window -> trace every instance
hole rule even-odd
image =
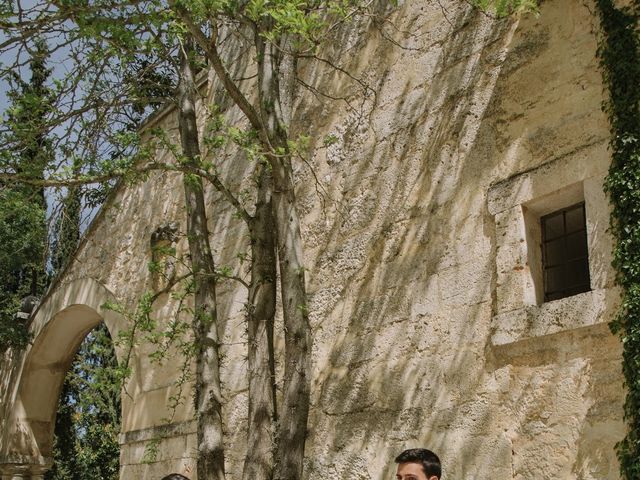
[[[542,237],[542,253],[544,293],[544,301],[556,300],[589,291],[590,284],[586,224],[585,219],[585,206],[583,202],[554,212],[540,218]]]
[[[514,352],[521,352],[520,340],[531,339],[579,328],[606,324],[619,304],[619,291],[613,287],[614,275],[610,267],[611,261],[612,240],[606,230],[609,214],[608,202],[602,187],[608,160],[603,155],[601,164],[588,162],[577,164],[564,158],[515,175],[492,185],[488,190],[487,207],[495,222],[495,307],[492,323],[491,343],[496,346],[516,345]]]

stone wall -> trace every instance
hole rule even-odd
[[[338,34],[325,54],[368,84],[368,89],[321,63],[300,66],[306,84],[344,100],[332,100],[303,91],[293,106],[295,132],[313,135],[310,162],[297,165],[297,192],[302,216],[311,317],[314,335],[312,397],[306,473],[308,479],[346,478],[380,480],[393,477],[393,457],[406,447],[427,446],[441,455],[446,479],[618,479],[614,445],[623,435],[620,345],[606,328],[618,301],[610,265],[607,204],[601,185],[609,163],[607,120],[600,110],[603,88],[596,60],[597,24],[590,1],[545,0],[539,14],[497,21],[455,0],[404,2],[379,25],[363,21]],[[179,177],[158,173],[142,184],[122,186],[95,222],[57,289],[83,278],[94,278],[130,309],[153,282],[148,270],[151,234],[160,226],[182,219],[183,201]],[[172,413],[167,408],[179,370],[179,356],[159,367],[150,361],[150,346],[140,345],[134,354],[134,371],[123,397],[122,479],[157,479],[173,470],[194,478],[194,425],[189,397]],[[538,245],[531,231],[540,215],[585,200],[592,291],[542,304],[534,265]],[[240,478],[246,424],[245,342],[242,309],[245,291],[232,283],[221,285],[228,468],[230,480]],[[210,193],[212,238],[219,263],[234,266],[235,253],[247,248],[247,234],[218,195]],[[166,295],[157,304],[158,318],[170,319],[178,306]],[[145,445],[160,435],[159,455],[149,464],[143,462]],[[242,183],[237,158],[225,167],[228,182]],[[154,120],[175,133],[175,119],[167,112]],[[324,149],[321,142],[329,134],[339,141]]]

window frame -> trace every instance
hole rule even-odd
[[[599,161],[581,162],[579,169],[570,156],[513,175],[491,185],[488,190],[487,207],[495,226],[495,299],[492,320],[491,345],[501,348],[518,348],[522,341],[580,328],[605,325],[619,304],[619,291],[614,284],[615,274],[611,268],[613,240],[608,231],[610,206],[602,187],[608,168],[608,160],[603,156]],[[542,270],[542,254],[540,217],[561,209],[585,201],[590,284],[590,291],[553,301],[544,301]]]

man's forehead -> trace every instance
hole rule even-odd
[[[418,479],[422,479],[426,477],[423,469],[421,464],[417,462],[403,462],[398,464],[397,473],[399,475],[413,476]]]

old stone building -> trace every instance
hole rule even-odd
[[[306,83],[348,102],[302,94],[294,107],[294,126],[312,135],[310,162],[297,165],[297,194],[301,209],[314,342],[312,392],[306,473],[308,479],[343,478],[381,480],[393,476],[393,456],[406,447],[427,446],[442,455],[446,479],[619,479],[614,445],[624,434],[620,344],[607,328],[619,299],[610,265],[609,208],[602,186],[610,160],[608,122],[601,110],[604,92],[597,60],[598,23],[591,0],[546,0],[538,14],[498,20],[470,8],[464,1],[402,1],[383,25],[358,24],[340,34],[330,55],[375,90],[375,97],[326,65],[311,64],[301,69]],[[114,336],[128,326],[125,317],[102,307],[108,300],[133,308],[142,293],[155,287],[149,268],[152,234],[173,222],[183,232],[183,196],[178,175],[153,174],[146,182],[120,186],[95,219],[65,272],[41,303],[30,326],[35,340],[25,353],[5,356],[1,372],[0,470],[4,478],[39,478],[49,464],[58,394],[69,362],[86,333],[103,321]],[[174,413],[168,410],[181,362],[151,363],[149,346],[142,344],[134,350],[133,372],[122,400],[121,478],[152,480],[174,471],[195,479],[195,427],[189,393]],[[230,281],[221,285],[221,316],[225,326],[224,349],[225,421],[229,478],[236,480],[241,469],[247,415],[243,316],[244,288]],[[210,192],[212,239],[219,263],[234,266],[235,255],[246,247],[246,232],[220,197]],[[178,305],[166,294],[156,304],[157,318],[170,319]],[[166,109],[147,123],[175,130],[174,112]],[[160,437],[158,454],[151,463],[142,462],[146,445]],[[241,165],[226,170],[226,179],[233,184]],[[325,136],[333,135],[338,142],[322,149]],[[176,246],[184,251],[184,238]]]

